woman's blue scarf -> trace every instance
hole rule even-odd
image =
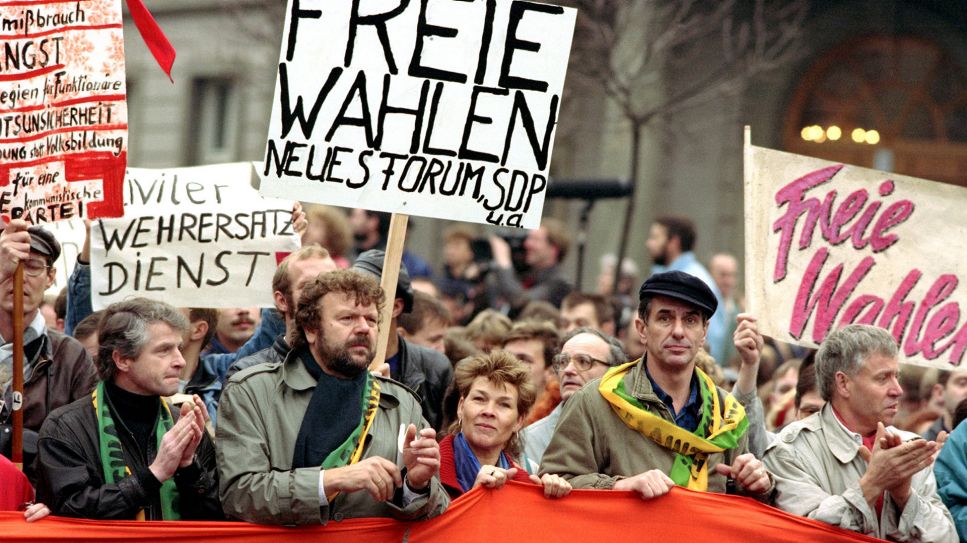
[[[457,477],[459,483],[463,492],[469,491],[473,486],[481,466],[479,461],[472,451],[462,432],[455,436],[453,441],[454,451],[454,459]],[[510,463],[505,453],[501,451],[498,461],[498,467],[505,469],[510,468]]]

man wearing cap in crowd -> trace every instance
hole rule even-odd
[[[443,419],[442,403],[444,395],[452,379],[453,372],[451,363],[444,355],[432,349],[415,344],[400,337],[398,333],[398,319],[401,314],[411,312],[414,296],[408,272],[405,267],[401,267],[399,274],[393,307],[385,361],[390,367],[390,377],[408,386],[420,397],[424,418],[437,430],[442,429]],[[360,254],[350,269],[380,279],[382,273],[384,250],[370,250]]]
[[[28,227],[28,223],[18,219],[10,222],[0,235],[0,384],[2,388],[4,405],[0,410],[0,424],[10,423],[12,394],[13,342],[13,291],[14,275],[20,261],[24,263],[24,348],[25,352],[24,375],[24,412],[25,452],[30,453],[36,437],[32,432],[38,432],[44,420],[51,411],[89,394],[93,389],[96,379],[94,366],[83,346],[78,341],[46,327],[45,321],[39,310],[45,290],[52,285],[55,277],[54,263],[61,253],[60,244],[50,232],[39,226]],[[9,454],[9,445],[3,442],[3,454]]]
[[[661,496],[677,485],[700,491],[724,492],[733,491],[768,502],[775,484],[761,462],[748,452],[747,421],[744,410],[732,395],[716,387],[709,377],[696,367],[694,359],[705,340],[709,319],[715,311],[718,302],[706,283],[684,272],[672,271],[654,275],[643,283],[639,292],[640,305],[634,325],[647,349],[641,359],[610,369],[602,378],[591,381],[569,399],[542,461],[541,472],[561,475],[576,488],[631,490],[644,499]],[[742,322],[735,334],[736,349],[757,354],[763,343],[753,319]]]

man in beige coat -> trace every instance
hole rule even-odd
[[[786,427],[766,451],[764,461],[776,478],[777,488],[775,504],[783,510],[878,538],[906,542],[957,542],[958,537],[949,512],[938,497],[936,482],[931,467],[941,444],[890,427],[903,391],[898,382],[898,350],[895,340],[887,331],[867,325],[849,325],[827,336],[816,355],[816,373],[821,395],[827,402],[822,411]]]
[[[404,386],[366,371],[373,356],[379,311],[385,296],[374,279],[352,271],[344,270],[321,274],[302,291],[295,318],[300,333],[284,362],[261,364],[241,371],[231,377],[221,399],[217,439],[221,499],[226,515],[244,520],[276,524],[315,524],[361,517],[389,517],[411,520],[428,518],[442,513],[449,500],[439,481],[439,449],[434,432],[422,417],[418,398]],[[397,438],[405,427],[403,441]]]
[[[703,491],[726,492],[733,482],[736,491],[767,502],[774,483],[760,461],[748,452],[747,420],[740,404],[695,367],[695,357],[705,341],[709,318],[716,311],[716,297],[703,281],[684,272],[675,271],[656,274],[643,283],[639,292],[640,305],[636,328],[647,348],[642,359],[610,369],[602,378],[591,381],[569,399],[542,460],[541,473],[559,474],[577,488],[596,488],[634,491],[644,499],[664,495],[675,485]],[[736,346],[744,356],[757,357],[763,340],[756,330],[754,319],[743,320],[735,335]]]

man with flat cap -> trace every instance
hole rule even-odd
[[[408,386],[420,397],[424,417],[436,430],[441,430],[443,422],[443,398],[452,379],[452,365],[444,355],[434,350],[405,340],[397,333],[399,316],[412,310],[414,296],[408,272],[405,267],[400,267],[393,307],[385,361],[390,367],[390,377]],[[373,249],[361,253],[353,264],[351,269],[377,279],[381,278],[384,256],[384,251]]]
[[[640,359],[612,368],[601,378],[589,382],[568,400],[554,435],[542,459],[541,472],[561,475],[575,487],[635,491],[643,500],[663,495],[676,485],[702,491],[741,493],[768,502],[775,484],[761,462],[748,452],[747,421],[743,407],[732,395],[719,388],[695,364],[695,357],[705,342],[708,323],[717,306],[715,295],[702,280],[683,272],[673,271],[653,275],[641,285],[635,327],[647,349]],[[737,350],[756,357],[763,343],[752,319],[744,319],[734,335]]]
[[[12,396],[13,340],[13,291],[14,275],[19,263],[24,262],[24,391],[25,465],[29,465],[29,454],[34,452],[35,438],[44,420],[51,411],[89,394],[93,390],[96,379],[94,366],[83,346],[76,340],[46,327],[44,318],[39,309],[46,289],[52,285],[55,277],[54,263],[60,255],[61,247],[54,235],[40,226],[30,226],[24,220],[16,219],[7,224],[0,237],[0,388],[3,394],[3,406],[0,410],[0,424],[9,423]],[[0,436],[4,454],[9,454],[9,441]]]

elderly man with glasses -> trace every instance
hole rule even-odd
[[[609,368],[627,361],[619,340],[592,328],[579,327],[565,336],[560,352],[553,357],[551,368],[556,374],[560,383],[561,401],[550,414],[526,427],[523,431],[526,457],[539,462],[553,435],[565,403],[589,381],[602,377]]]
[[[23,308],[24,336],[24,391],[25,465],[30,465],[31,455],[35,453],[36,433],[50,412],[90,393],[95,385],[95,370],[87,353],[78,341],[47,328],[39,308],[42,303],[45,290],[53,284],[55,273],[53,265],[62,249],[53,234],[41,227],[28,225],[24,220],[12,220],[0,235],[0,388],[3,394],[3,405],[0,409],[0,424],[9,423],[12,394],[11,390],[13,362],[13,292],[14,274],[19,263],[24,262]],[[0,437],[0,446],[3,454],[9,454],[9,444]]]
[[[748,452],[747,418],[742,406],[732,395],[720,389],[695,365],[695,357],[705,342],[710,319],[717,307],[716,297],[703,281],[685,272],[673,271],[654,275],[643,283],[639,292],[639,311],[634,325],[646,349],[641,359],[607,369],[603,377],[589,382],[570,396],[541,462],[541,473],[559,474],[577,488],[631,490],[644,499],[659,497],[676,485],[699,491],[723,492],[734,491],[768,502],[775,484],[761,462]],[[740,323],[733,340],[738,350],[756,358],[763,343],[752,318]],[[590,365],[588,360],[578,363],[585,367],[607,365],[602,355]],[[572,354],[570,364],[578,360]]]

